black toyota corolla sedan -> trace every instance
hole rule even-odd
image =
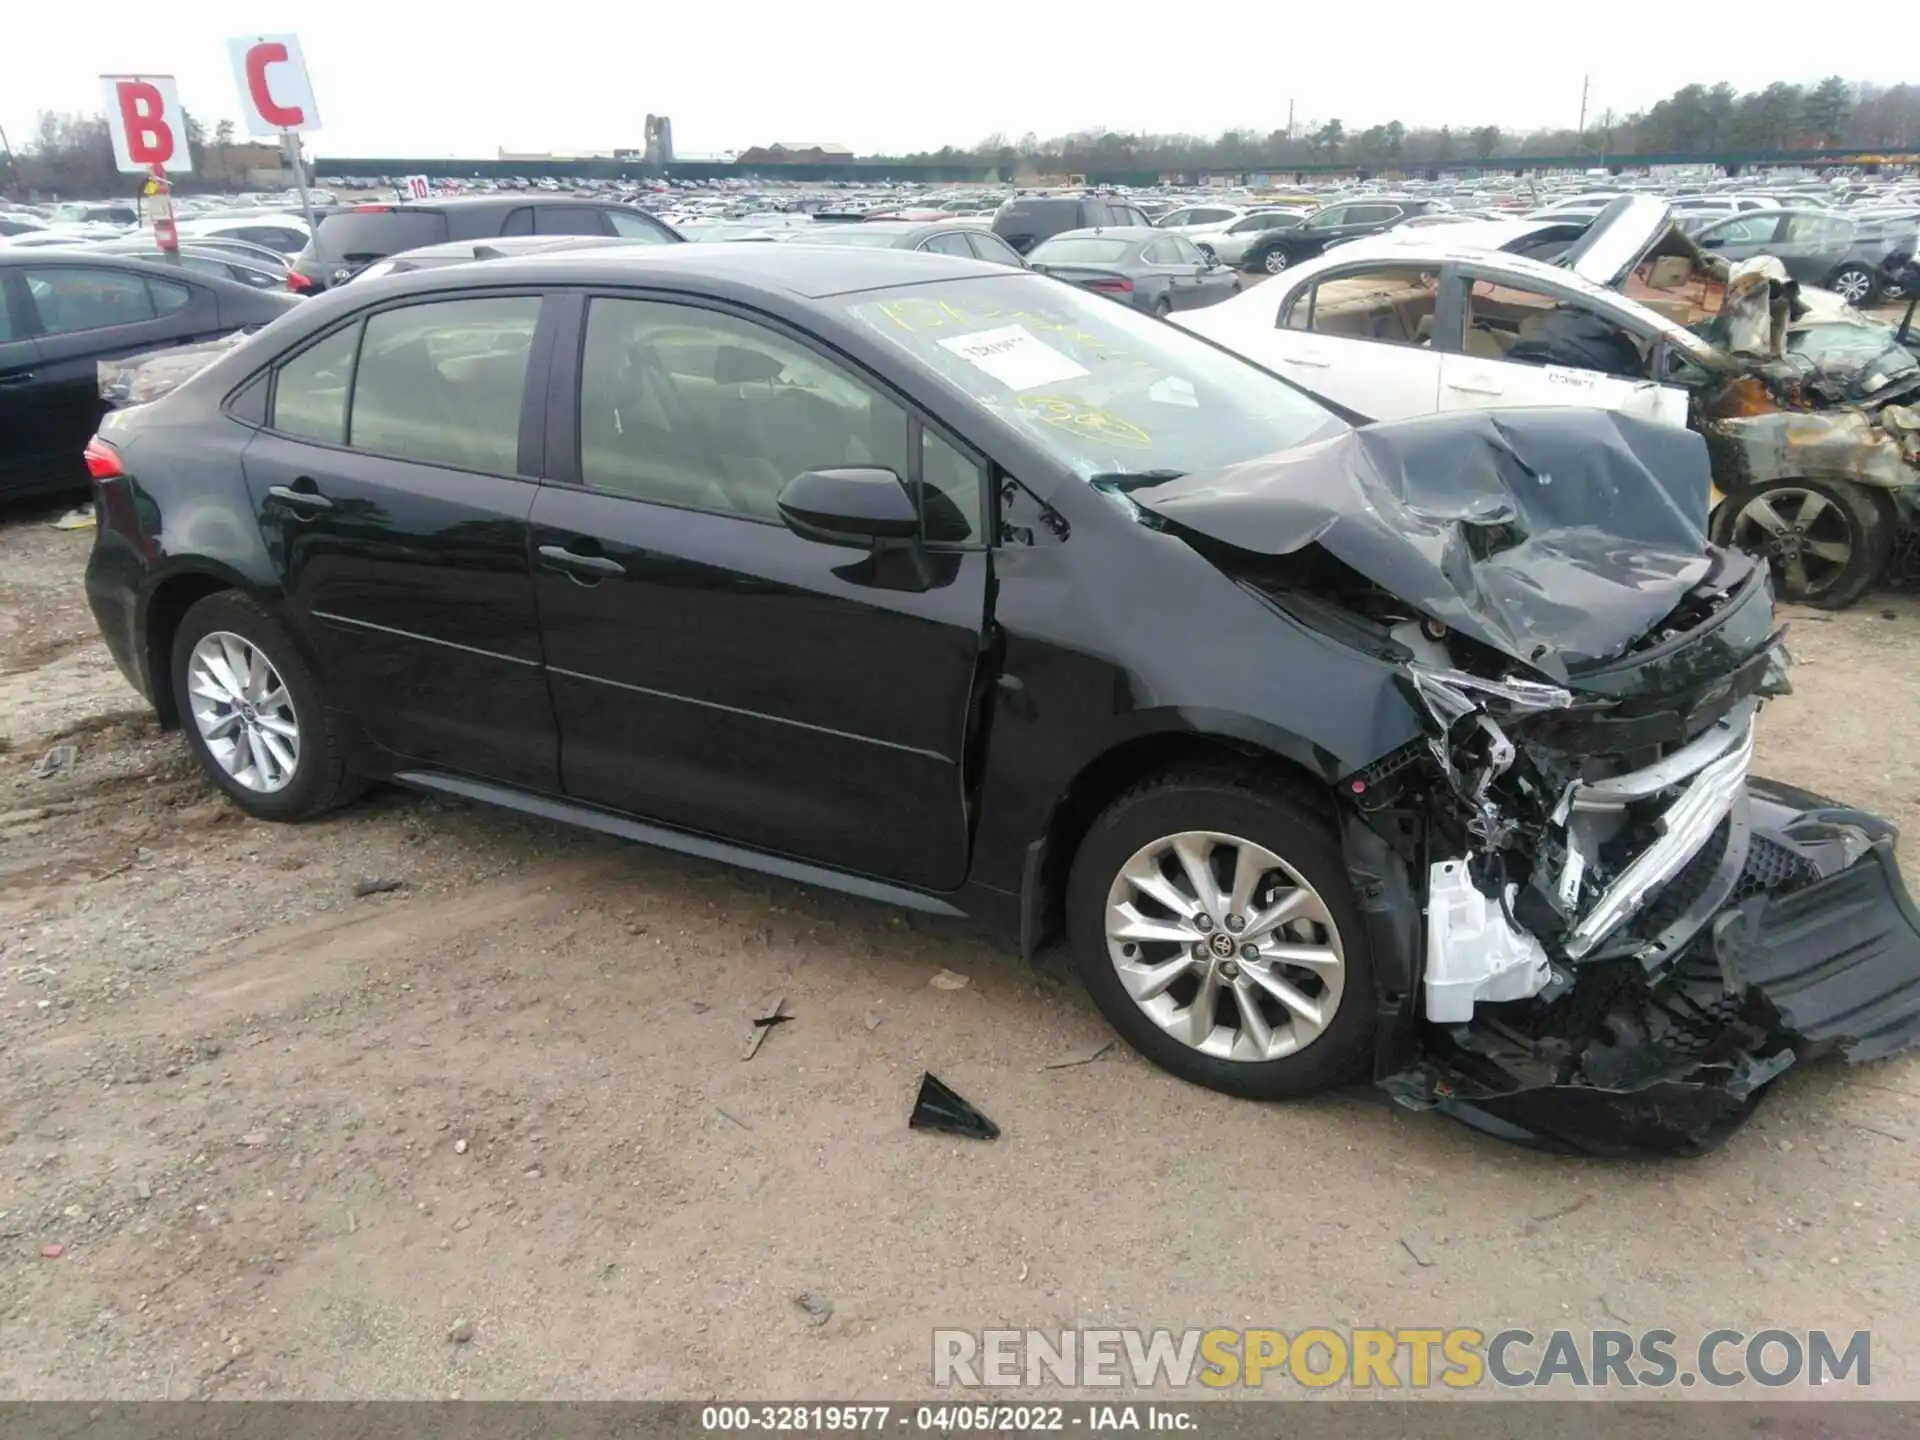
[[[1708,461],[1697,436],[1593,410],[1474,411],[1358,428],[1288,384],[1189,335],[1058,281],[969,259],[799,246],[673,246],[434,269],[328,291],[160,399],[111,414],[87,452],[101,518],[87,586],[117,662],[238,807],[268,820],[317,816],[378,779],[500,805],[889,902],[1002,923],[1029,955],[1062,933],[1094,998],[1124,1038],[1177,1075],[1242,1096],[1299,1096],[1368,1072],[1396,1098],[1535,1143],[1596,1150],[1700,1150],[1728,1131],[1789,1063],[1827,1049],[1862,1060],[1908,1047],[1920,1030],[1920,940],[1883,821],[1747,774],[1758,708],[1788,685],[1764,564],[1705,543]]]

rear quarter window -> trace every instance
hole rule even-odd
[[[447,220],[443,212],[397,209],[381,211],[346,211],[321,218],[314,249],[327,259],[365,260],[380,259],[399,252],[441,242],[447,239]]]

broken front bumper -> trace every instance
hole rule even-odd
[[[1561,993],[1530,1000],[1524,1023],[1506,1006],[1486,1006],[1466,1025],[1426,1027],[1417,1062],[1380,1082],[1402,1105],[1440,1110],[1492,1134],[1540,1147],[1592,1154],[1698,1153],[1711,1149],[1747,1117],[1770,1082],[1797,1061],[1834,1051],[1855,1062],[1885,1057],[1920,1044],[1920,918],[1893,859],[1894,829],[1880,818],[1756,777],[1736,789],[1707,841],[1659,888],[1638,897],[1665,922],[1662,935],[1686,935],[1676,949],[1579,962]],[[1707,786],[1711,762],[1698,771],[1695,786]]]

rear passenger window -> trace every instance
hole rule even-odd
[[[148,279],[147,284],[156,312],[162,314],[185,308],[191,300],[191,292],[187,287],[162,280]]]
[[[614,234],[622,238],[668,244],[670,238],[658,224],[643,218],[636,213],[614,210],[602,212],[602,217],[611,227]]]
[[[537,295],[437,301],[379,313],[368,318],[354,382],[348,439],[352,448],[413,461],[508,475],[517,472],[519,423],[531,342],[541,303]]]
[[[931,237],[922,243],[919,248],[928,252],[972,258],[973,252],[965,236],[958,233],[949,232]]]
[[[1432,342],[1438,292],[1437,273],[1414,266],[1383,266],[1373,269],[1336,275],[1298,293],[1280,317],[1281,327],[1342,337],[1413,346],[1429,346]]]
[[[505,219],[499,231],[500,236],[527,235],[533,234],[533,217],[531,208],[523,207],[510,212]]]
[[[275,376],[269,427],[290,437],[337,445],[344,444],[348,401],[360,327],[356,324],[330,335],[281,364]]]

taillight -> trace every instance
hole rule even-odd
[[[297,294],[305,294],[314,290],[315,282],[309,277],[296,270],[289,270],[287,284],[290,291]]]
[[[116,448],[96,435],[87,442],[83,452],[84,461],[91,478],[97,481],[126,478],[128,474]]]
[[[1089,279],[1086,283],[1087,288],[1106,293],[1123,294],[1132,293],[1135,287],[1131,279],[1123,277]]]

